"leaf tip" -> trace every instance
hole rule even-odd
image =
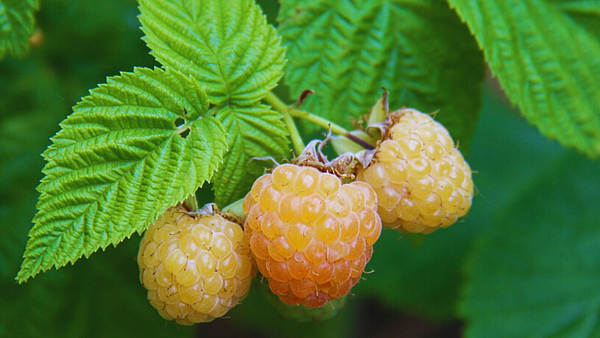
[[[20,270],[18,272],[16,278],[15,276],[15,280],[18,284],[22,284],[26,282],[31,278],[35,276],[37,274],[32,274],[32,273],[29,268],[26,267],[27,260],[25,259],[21,266]]]

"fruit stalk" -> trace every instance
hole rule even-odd
[[[342,135],[346,136],[350,132],[342,127],[326,119],[319,116],[303,110],[296,108],[292,108],[289,112],[292,117],[300,118],[308,121],[313,123],[326,129],[331,129],[332,133],[338,135]]]
[[[188,210],[194,211],[199,209],[199,205],[197,199],[195,195],[195,193],[193,193],[188,196],[185,201],[186,207],[190,209]]]
[[[344,128],[324,118],[306,111],[297,108],[295,105],[289,106],[282,101],[274,94],[271,92],[265,97],[265,101],[271,105],[276,110],[282,113],[290,134],[295,151],[300,154],[304,148],[304,145],[293,120],[294,117],[308,121],[317,125],[325,129],[330,130],[334,134],[342,136],[347,138],[353,142],[358,144],[362,147],[370,150],[375,149],[373,145],[357,137]]]
[[[369,150],[374,149],[374,146],[367,142],[357,137],[344,128],[324,118],[306,111],[297,108],[291,107],[289,112],[292,117],[300,118],[313,123],[326,129],[331,130],[332,134],[339,135],[345,137],[358,144],[364,148]]]
[[[297,154],[301,153],[305,146],[292,117],[290,114],[290,107],[288,106],[275,95],[271,92],[269,92],[264,100],[274,109],[282,114],[285,125],[286,124],[294,149]]]

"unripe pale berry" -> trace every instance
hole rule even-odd
[[[208,216],[189,215],[181,205],[171,208],[148,228],[142,239],[138,256],[141,282],[148,291],[148,300],[159,312],[163,318],[185,325],[209,321],[222,316],[247,295],[254,272],[249,243],[240,226],[218,215]]]
[[[441,227],[448,227],[470,210],[473,193],[473,184],[470,167],[454,144],[447,130],[428,115],[412,109],[406,109],[393,113],[392,118],[393,123],[387,135],[377,148],[372,163],[365,169],[359,167],[356,179],[371,184],[378,196],[378,211],[384,226],[405,232],[430,233]]]
[[[381,221],[376,211],[377,199],[374,191],[369,185],[362,182],[343,184],[340,178],[331,174],[322,172],[312,167],[287,164],[275,168],[271,174],[267,174],[257,179],[244,201],[244,212],[248,215],[244,228],[249,239],[253,255],[262,274],[269,282],[270,289],[285,303],[291,305],[303,304],[309,307],[318,307],[333,299],[345,296],[358,281],[372,255],[372,247],[379,237],[381,230]]]

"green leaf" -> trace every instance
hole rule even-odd
[[[214,178],[215,203],[223,207],[243,197],[249,191],[254,180],[263,173],[264,167],[269,165],[263,161],[251,159],[255,157],[271,156],[279,162],[289,150],[289,143],[286,128],[279,113],[273,111],[267,106],[258,104],[251,106],[237,106],[233,105],[221,107],[216,116],[231,136],[228,141],[229,152],[225,155],[224,162]]]
[[[524,116],[546,136],[557,140],[566,146],[575,148],[591,157],[600,157],[600,76],[600,24],[600,1],[488,0],[449,0],[471,28],[484,52],[492,72],[496,75],[512,102],[518,104]]]
[[[277,83],[281,77],[285,58],[285,51],[274,28],[266,23],[266,19],[253,0],[232,0],[228,1],[214,0],[199,1],[195,0],[140,0],[142,30],[147,34],[144,38],[156,59],[166,67],[194,77],[205,87],[212,104],[221,105],[233,102],[238,105],[255,103],[264,97]]]
[[[229,135],[228,145],[229,150],[224,159],[224,163],[214,178],[215,202],[222,207],[244,196],[255,178],[263,172],[264,163],[249,161],[256,156],[273,156],[278,159],[284,156],[288,148],[287,133],[285,126],[281,121],[281,115],[260,104],[260,100],[275,86],[282,75],[282,70],[285,60],[285,51],[274,28],[268,24],[259,7],[251,0],[220,1],[216,0],[197,1],[183,0],[174,1],[158,0],[140,0],[142,29],[147,34],[144,38],[156,59],[167,67],[192,76],[206,89],[210,103],[215,105],[216,116],[222,123]]]
[[[579,156],[568,155],[547,168],[540,180],[531,186],[503,212],[504,216],[481,241],[468,270],[469,281],[460,310],[468,320],[467,337],[597,337],[600,330],[598,319],[600,315],[600,236],[598,199],[600,201],[600,184],[598,180],[599,164],[587,161]]]
[[[8,52],[15,57],[22,57],[28,51],[29,47],[28,38],[33,35],[35,22],[34,13],[39,8],[38,0],[0,0],[0,59],[1,61]]]
[[[367,113],[382,93],[381,86],[386,87],[390,93],[390,108],[394,110],[406,105],[425,112],[439,111],[438,118],[464,146],[473,134],[480,107],[481,85],[484,76],[482,56],[466,27],[444,1],[430,0],[408,2],[399,0],[345,1],[321,0],[287,0],[282,2],[279,16],[279,30],[288,49],[289,61],[285,81],[290,85],[292,95],[296,96],[306,89],[312,89],[316,91],[302,107],[348,128],[351,124],[350,117],[358,117]]]
[[[205,114],[208,109],[206,94],[193,79],[175,72],[138,68],[132,73],[123,73],[119,76],[110,78],[75,107],[74,112],[61,124],[62,130],[52,139],[53,143],[43,155],[48,162],[43,171],[46,176],[38,188],[41,193],[36,214],[21,269],[17,277],[20,283],[53,266],[58,268],[75,261],[83,255],[88,256],[100,248],[104,249],[111,244],[115,245],[135,232],[142,232],[162,213],[170,206],[184,199],[211,177],[217,169],[227,148],[225,131],[218,120]]]

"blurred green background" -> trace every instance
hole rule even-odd
[[[224,319],[190,328],[163,321],[145,299],[145,291],[139,283],[135,259],[139,237],[135,236],[119,245],[57,271],[49,271],[20,286],[14,282],[25,246],[38,195],[35,188],[42,176],[42,153],[75,103],[105,78],[141,66],[151,67],[157,65],[140,39],[137,4],[134,0],[44,0],[37,18],[43,41],[22,60],[6,59],[0,62],[0,282],[0,337],[240,337],[446,337],[599,336],[600,286],[600,165],[545,139],[508,104],[501,91],[491,79],[486,82],[481,116],[467,159],[476,173],[474,177],[477,191],[470,214],[460,223],[426,237],[406,237],[394,231],[384,230],[363,280],[353,290],[348,305],[335,320],[304,324],[284,320],[277,315],[257,288],[253,288],[249,297]],[[277,12],[277,1],[259,1],[272,22]]]

